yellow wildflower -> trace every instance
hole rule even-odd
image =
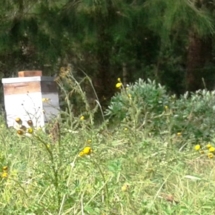
[[[121,190],[124,192],[128,190],[129,186],[129,185],[130,184],[126,183],[122,186]]]
[[[22,121],[18,116],[15,120],[17,123],[21,125],[22,123]]]
[[[214,153],[215,151],[215,147],[210,147],[209,150],[210,152]]]
[[[91,147],[85,147],[83,150],[83,151],[86,155],[90,155],[92,152],[92,151]]]
[[[8,175],[7,171],[3,171],[1,175],[2,178],[7,178],[8,176]]]
[[[213,153],[209,152],[211,153],[208,153],[208,158],[212,159],[214,157]]]
[[[183,133],[179,132],[178,131],[177,136],[181,136],[182,134]]]
[[[93,141],[90,139],[86,141],[88,142],[87,143],[89,144]]]
[[[120,82],[116,84],[116,88],[119,89],[122,87],[122,83]]]
[[[196,151],[200,150],[201,147],[198,143],[196,146],[195,144],[195,149]]]
[[[212,147],[212,145],[211,144],[207,144],[206,146],[208,149]]]
[[[79,156],[89,155],[93,152],[92,151],[91,147],[85,147],[79,154]]]
[[[82,121],[86,118],[82,115],[81,117],[80,117],[81,122]]]
[[[118,80],[116,81],[121,82],[121,79],[119,78],[116,79]]]
[[[27,129],[27,131],[30,135],[31,134],[33,133],[33,127],[32,129],[31,127]]]

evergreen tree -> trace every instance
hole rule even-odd
[[[158,62],[163,58],[163,54],[168,50],[172,50],[170,53],[178,54],[178,56],[185,56],[181,58],[181,63],[185,60],[186,73],[185,75],[186,89],[190,91],[194,91],[202,87],[202,79],[204,74],[201,72],[209,61],[211,62],[212,46],[210,37],[214,34],[214,23],[211,11],[211,6],[215,7],[213,1],[208,4],[204,3],[208,1],[197,1],[182,0],[178,1],[164,0],[150,0],[145,3],[146,11],[149,17],[147,24],[157,34],[158,34],[161,40],[160,55]],[[171,60],[171,56],[169,56],[169,60]],[[173,58],[171,62],[175,62]]]

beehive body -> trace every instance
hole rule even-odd
[[[59,100],[57,88],[56,84],[52,77],[34,76],[36,77],[26,77],[10,78],[2,79],[3,86],[4,92],[4,100],[6,116],[7,123],[9,127],[14,126],[15,118],[20,117],[24,123],[28,120],[32,120],[34,125],[37,127],[43,127],[47,121],[58,114],[59,110]]]

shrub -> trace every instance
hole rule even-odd
[[[122,86],[121,91],[116,94],[111,100],[109,107],[106,111],[106,115],[116,123],[122,124],[129,121],[133,129],[144,128],[150,133],[161,135],[167,133],[171,135],[174,135],[181,132],[185,138],[195,139],[192,141],[203,139],[208,142],[211,138],[211,134],[214,132],[215,122],[213,119],[215,110],[215,91],[200,90],[190,94],[187,92],[179,98],[177,99],[175,95],[168,95],[165,87],[150,80],[145,81],[141,79],[127,87]]]

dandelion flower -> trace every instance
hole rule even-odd
[[[211,147],[209,148],[209,152],[210,152],[214,153],[215,151],[215,147]]]
[[[81,117],[80,117],[81,122],[82,121],[86,118],[82,115]]]
[[[208,158],[212,159],[214,157],[213,153],[209,152],[211,153],[208,153]]]
[[[196,151],[200,150],[201,146],[198,144],[196,145],[194,146],[196,147],[194,147]]]
[[[122,83],[120,82],[116,84],[116,88],[119,89],[122,87]]]

